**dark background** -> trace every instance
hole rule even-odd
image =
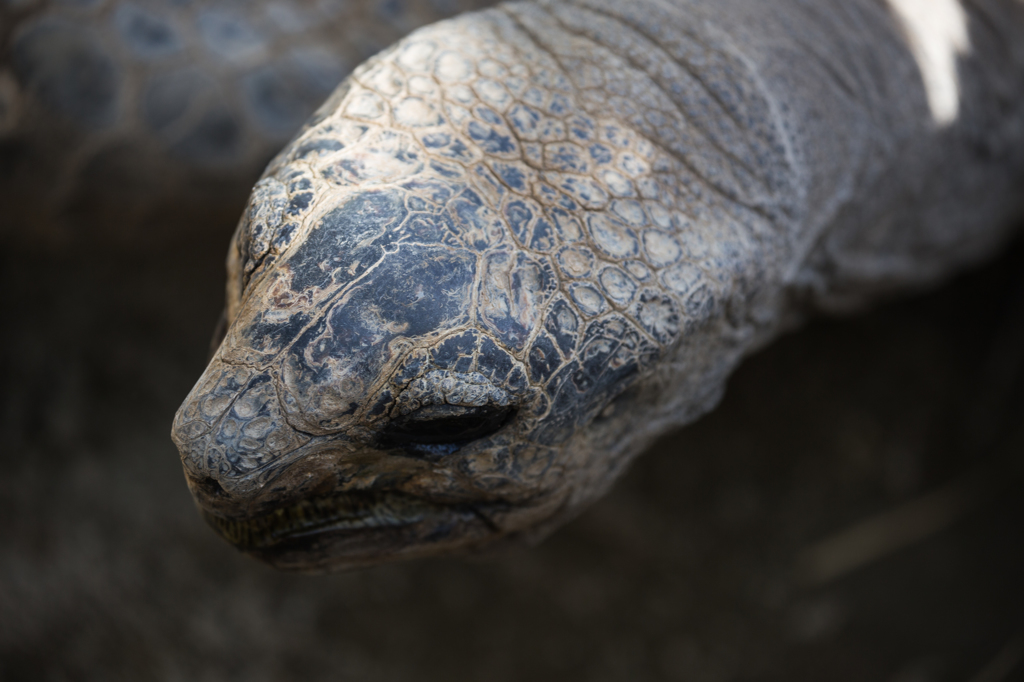
[[[589,680],[995,682],[1024,678],[1024,501],[1021,474],[1024,469],[1024,245],[1018,242],[997,261],[927,294],[882,305],[869,313],[840,320],[818,319],[747,361],[732,379],[722,406],[699,423],[662,439],[601,502],[536,548],[517,547],[489,556],[424,561],[321,577],[281,574],[237,553],[205,527],[193,507],[168,433],[173,412],[201,372],[221,302],[226,229],[143,253],[126,249],[10,248],[2,256],[0,383],[0,680]],[[831,574],[813,572],[812,556],[840,562]]]

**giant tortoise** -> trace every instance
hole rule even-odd
[[[1024,200],[1024,6],[1016,0],[682,1],[538,0],[506,4],[421,28],[355,69],[272,161],[253,190],[229,250],[226,308],[210,364],[175,417],[173,432],[190,488],[208,524],[239,549],[281,568],[320,571],[481,547],[509,539],[543,537],[601,495],[653,439],[710,411],[721,397],[726,379],[743,358],[811,313],[853,310],[890,293],[921,289],[990,256],[1009,239]],[[171,70],[146,85],[140,132],[124,135],[126,148],[150,135],[155,160],[166,150],[222,179],[228,161],[205,155],[246,148],[243,136],[290,134],[301,97],[313,98],[340,67],[331,30],[311,31],[298,2],[274,4],[269,22],[304,35],[303,50],[285,51],[217,4],[196,10],[200,35],[240,75],[236,92],[255,113],[247,127],[231,121],[230,99],[207,71]],[[75,157],[117,168],[115,67],[103,61],[103,39],[46,15],[13,33],[14,76],[0,82],[17,102],[19,86],[105,132],[75,138],[107,153]],[[165,51],[188,52],[159,12],[123,2],[107,12],[144,69]],[[84,91],[66,87],[58,65],[71,62],[89,74]],[[152,195],[169,190],[155,170]],[[196,206],[210,199],[197,182]]]

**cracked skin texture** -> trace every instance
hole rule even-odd
[[[956,122],[939,127],[933,120],[907,39],[891,12],[873,2],[829,3],[816,10],[797,3],[622,3],[588,1],[514,3],[422,29],[353,72],[256,184],[229,251],[226,332],[207,369],[177,414],[173,429],[189,485],[207,522],[240,549],[281,568],[320,571],[473,548],[507,538],[544,536],[602,493],[653,438],[712,409],[741,358],[814,309],[847,309],[885,292],[927,284],[988,255],[1006,239],[1021,202],[1024,61],[1022,8],[1012,1],[971,7],[972,31],[999,31],[960,64],[963,107]],[[988,77],[998,62],[1003,80]]]

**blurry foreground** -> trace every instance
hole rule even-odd
[[[695,425],[662,440],[603,501],[537,548],[518,547],[493,556],[430,561],[323,577],[281,575],[233,551],[202,524],[192,505],[168,432],[173,413],[203,368],[208,339],[221,305],[226,233],[143,257],[126,253],[4,254],[0,386],[0,680],[583,680],[995,682],[1024,678],[1024,243],[996,263],[927,295],[843,321],[819,320],[749,360],[732,380],[721,408]]]

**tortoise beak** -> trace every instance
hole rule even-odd
[[[316,573],[364,566],[402,558],[412,558],[483,543],[494,536],[496,530],[485,514],[471,506],[438,504],[400,493],[387,491],[363,491],[303,499],[295,504],[246,519],[229,519],[202,509],[203,518],[222,537],[240,550],[279,569]]]

